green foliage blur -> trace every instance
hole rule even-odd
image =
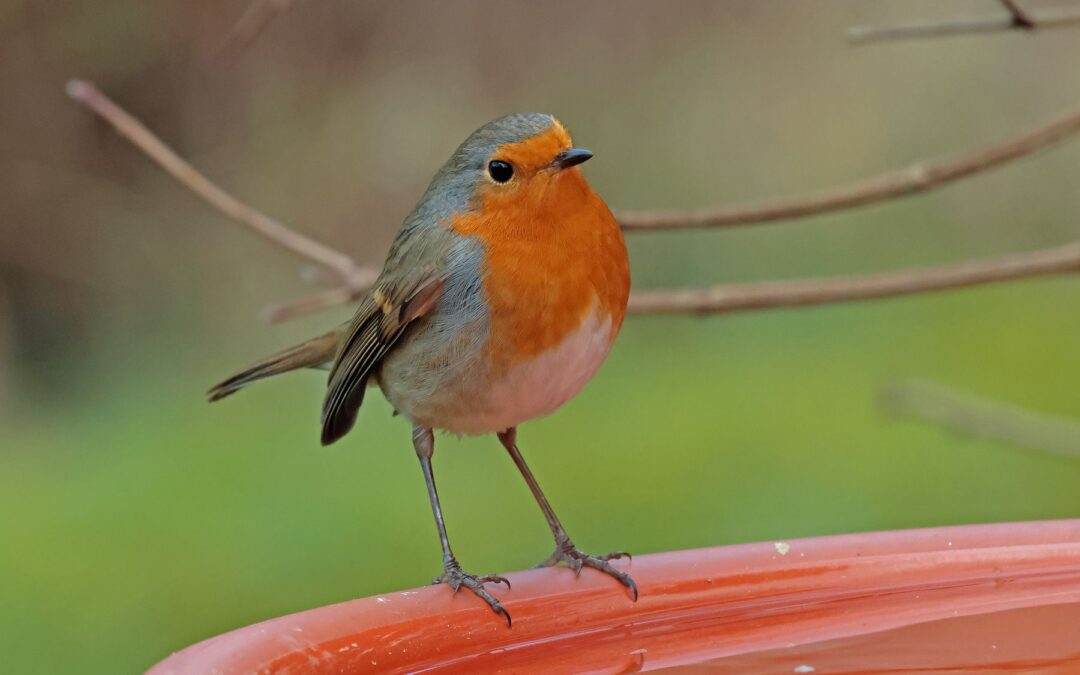
[[[439,164],[474,127],[508,111],[534,109],[556,113],[596,156],[584,171],[614,208],[687,208],[795,195],[996,140],[1080,105],[1080,32],[1064,30],[853,47],[843,41],[846,26],[1000,12],[991,0],[570,2],[297,2],[247,45],[228,37],[247,0],[0,2],[0,475],[0,671],[15,673],[134,673],[198,639],[284,613],[426,583],[441,570],[437,542],[407,426],[375,392],[369,396],[355,433],[328,450],[317,444],[322,374],[295,373],[211,406],[202,399],[206,387],[256,358],[346,319],[348,307],[273,327],[260,321],[260,307],[312,292],[297,273],[305,264],[212,212],[62,93],[68,77],[91,78],[227,189],[295,227],[374,265]],[[1080,515],[1080,462],[955,434],[885,414],[877,402],[882,386],[912,376],[1051,415],[1080,415],[1080,280],[1048,279],[871,303],[707,318],[631,318],[597,380],[564,410],[520,429],[522,449],[576,541],[586,550],[658,551],[871,530]],[[932,194],[803,221],[724,231],[633,235],[630,244],[637,288],[866,272],[1052,246],[1080,237],[1080,141],[1076,141]],[[495,439],[439,437],[435,462],[453,544],[466,568],[482,573],[525,568],[549,554],[550,538],[537,508]]]

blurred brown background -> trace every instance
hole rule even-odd
[[[221,50],[247,1],[0,0],[0,575],[0,650],[15,657],[14,672],[128,672],[215,632],[289,611],[425,582],[439,570],[436,543],[406,429],[381,400],[366,407],[357,432],[340,449],[317,448],[320,376],[297,374],[210,408],[200,400],[205,387],[253,359],[344,319],[348,307],[268,328],[259,308],[312,291],[299,277],[304,264],[213,212],[63,92],[68,78],[91,79],[226,189],[292,226],[374,265],[438,166],[475,126],[518,109],[554,112],[596,156],[585,173],[613,208],[688,208],[793,195],[989,143],[1080,106],[1080,29],[851,46],[844,39],[847,26],[1002,13],[994,0],[843,0],[548,2],[298,0],[247,47]],[[628,322],[613,358],[578,402],[522,431],[523,448],[577,540],[587,549],[649,551],[858,530],[1078,515],[1078,464],[889,418],[874,403],[881,385],[913,375],[1047,413],[1076,416],[1080,287],[1075,279],[1050,279],[879,303],[713,318],[637,318]],[[804,221],[725,231],[634,235],[629,243],[637,288],[874,271],[1054,245],[1080,237],[1080,144],[1074,142],[929,195]],[[550,544],[526,491],[492,439],[445,439],[437,458],[454,544],[471,570],[517,570],[545,556]],[[1064,0],[1025,3],[1035,10],[1077,6]]]

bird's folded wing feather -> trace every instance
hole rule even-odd
[[[380,361],[400,337],[410,323],[430,312],[437,303],[445,281],[432,265],[416,268],[391,281],[381,279],[361,304],[348,328],[331,368],[327,394],[324,402],[322,418],[322,443],[329,444],[341,438],[354,424],[368,379]]]

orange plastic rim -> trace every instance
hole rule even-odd
[[[534,570],[508,575],[514,590],[498,592],[514,619],[512,628],[468,592],[454,594],[442,585],[384,594],[284,616],[220,635],[178,652],[151,669],[152,674],[258,673],[531,672],[630,672],[670,667],[712,673],[910,672],[969,668],[999,672],[1080,672],[1080,519],[875,533],[743,545],[640,556],[622,565],[631,571],[642,593],[637,603],[611,578],[587,569],[577,578],[565,568]]]

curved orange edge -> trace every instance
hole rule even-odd
[[[561,567],[508,574],[514,590],[497,592],[514,618],[512,629],[473,596],[434,586],[358,599],[277,618],[214,637],[170,656],[149,671],[153,675],[260,673],[472,672],[497,669],[513,672],[586,671],[627,672],[671,666],[876,632],[943,619],[1080,601],[1080,519],[871,533],[732,546],[646,555],[622,564],[637,580],[641,597],[636,603],[610,578],[587,569],[578,577]]]

